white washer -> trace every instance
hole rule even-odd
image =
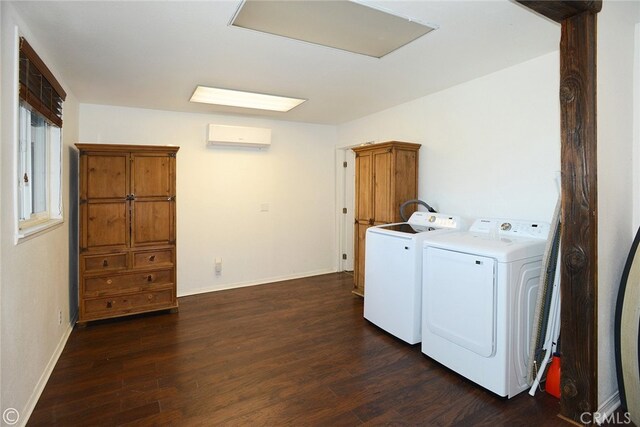
[[[541,264],[550,224],[496,219],[478,219],[468,231],[428,236],[423,243],[423,328],[422,352],[458,373],[500,396],[511,397],[528,388],[527,377],[528,350],[541,272]]]
[[[364,317],[376,325],[395,336],[411,344],[415,344],[421,341],[421,330],[422,248],[422,243],[425,236],[459,229],[462,224],[460,217],[428,212],[414,212],[407,222],[370,227],[366,232]]]

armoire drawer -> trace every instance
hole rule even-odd
[[[128,253],[118,253],[116,254],[107,254],[92,256],[85,256],[82,258],[84,263],[84,269],[85,273],[91,273],[103,271],[109,271],[122,269],[126,269],[128,266]]]
[[[133,267],[136,268],[144,267],[163,266],[173,266],[173,253],[172,249],[158,249],[160,250],[147,251],[133,252]]]
[[[156,287],[173,283],[173,269],[164,270],[145,272],[118,274],[96,277],[85,278],[84,283],[83,292],[84,296],[98,296],[126,292],[147,290]]]
[[[175,306],[175,300],[171,289],[166,290],[142,292],[135,294],[106,297],[105,298],[87,299],[84,302],[84,313],[86,318],[110,316],[158,309],[164,307],[171,308]]]

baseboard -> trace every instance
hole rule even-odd
[[[70,322],[60,340],[46,367],[39,380],[34,390],[25,406],[19,413],[20,417],[16,425],[21,426],[25,426],[35,407],[51,375],[64,348],[76,322],[74,317]]]
[[[596,423],[600,426],[604,420],[609,420],[612,415],[621,404],[620,396],[619,395],[619,391],[615,391],[613,395],[612,395],[600,405],[597,411],[601,416],[595,419]]]
[[[194,295],[205,293],[225,290],[246,287],[274,283],[289,280],[298,279],[325,274],[336,273],[337,269],[324,269],[291,275],[271,277],[258,281],[239,282],[212,287],[202,288],[192,291],[184,293],[179,293],[178,297]]]

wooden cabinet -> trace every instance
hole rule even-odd
[[[176,254],[175,209],[176,154],[179,147],[93,144],[76,144],[80,155],[79,168],[79,322],[116,317],[151,311],[177,308],[176,283]]]
[[[361,146],[353,149],[356,155],[355,172],[355,200],[354,277],[354,293],[364,297],[365,283],[364,277],[365,253],[365,241],[366,231],[369,226],[402,221],[399,212],[400,205],[406,201],[417,198],[418,176],[418,152],[420,144],[393,141],[384,143]],[[416,207],[408,206],[405,214],[411,214]]]

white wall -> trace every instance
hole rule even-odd
[[[558,87],[559,83],[559,57],[555,52],[358,120],[339,126],[338,133],[339,145],[346,146],[370,141],[399,140],[420,143],[419,198],[425,200],[439,211],[473,217],[508,217],[517,219],[550,220],[558,196],[555,179],[560,167],[560,144]]]
[[[634,44],[635,24],[640,21],[640,2],[615,2],[605,2],[598,17],[598,218],[598,399],[601,409],[608,410],[617,403],[617,386],[614,350],[614,317],[616,300],[623,268],[635,232],[632,228],[633,204],[639,202],[638,194],[633,195],[633,170],[639,171],[639,165],[632,163],[634,123],[633,103],[634,97]]]
[[[2,83],[3,71],[0,65],[0,206],[4,205],[2,189],[2,173],[3,169],[2,165],[3,161],[2,151],[2,129],[3,129],[1,117],[3,116],[2,111],[2,97],[4,92]],[[1,370],[2,362],[2,318],[1,314],[2,298],[1,299],[2,291],[2,251],[0,246],[0,412],[4,410],[4,407],[2,399],[2,368]],[[4,39],[4,35],[2,30],[3,26],[3,9],[0,5],[0,50]],[[2,242],[2,226],[0,225],[0,242]],[[0,224],[2,223],[2,215],[0,209]]]
[[[335,225],[334,166],[336,127],[277,121],[258,118],[197,114],[82,104],[80,108],[80,138],[82,142],[176,145],[181,147],[177,156],[177,191],[178,295],[185,295],[214,290],[336,271],[337,267]],[[207,148],[205,143],[208,123],[272,128],[272,146],[266,150],[235,148]],[[222,274],[215,275],[214,259],[219,257],[223,260]],[[269,212],[260,212],[263,204],[269,204]]]
[[[26,421],[71,330],[70,319],[75,313],[75,308],[70,309],[69,240],[71,225],[69,218],[69,156],[71,144],[77,140],[78,124],[78,104],[66,85],[63,76],[57,72],[55,58],[50,58],[20,19],[10,4],[6,2],[0,2],[1,15],[1,101],[0,198],[2,202],[0,213],[0,232],[2,236],[0,251],[2,262],[0,277],[2,299],[0,308],[1,318],[1,377],[2,381],[0,409],[13,408],[20,413],[19,425]],[[14,155],[17,138],[14,132],[17,113],[17,27],[53,72],[69,95],[64,105],[64,146],[63,201],[65,213],[65,223],[45,234],[14,245],[15,223],[14,190],[16,186]],[[58,311],[62,311],[63,321],[59,326]]]

